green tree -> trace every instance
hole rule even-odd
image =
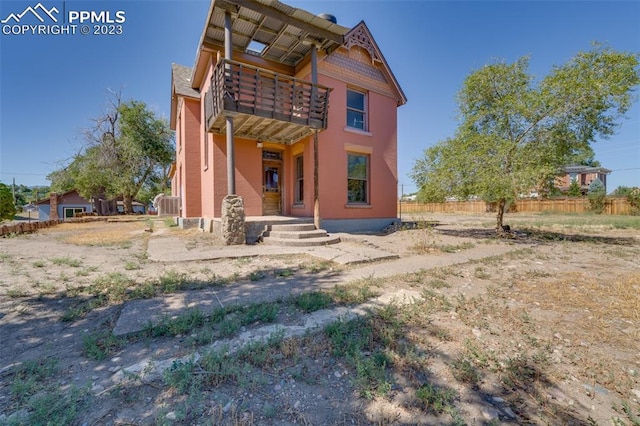
[[[603,46],[596,46],[590,51],[580,53],[564,65],[555,67],[538,84],[528,72],[528,58],[522,58],[511,64],[501,62],[485,66],[469,75],[465,81],[458,97],[461,122],[454,136],[425,150],[423,157],[416,160],[412,172],[412,177],[420,189],[421,199],[441,199],[446,196],[454,196],[463,199],[474,195],[497,205],[497,231],[501,233],[505,208],[523,194],[554,178],[561,167],[578,158],[589,159],[594,155],[590,145],[599,137],[606,138],[614,133],[618,120],[630,108],[635,98],[631,90],[640,82],[637,54],[617,52]]]
[[[580,185],[579,185],[577,180],[573,179],[572,178],[570,185],[569,184],[567,195],[571,197],[581,197],[582,193]]]
[[[51,182],[50,188],[50,192],[63,193],[72,190],[76,188],[75,178],[74,177],[76,172],[74,168],[75,164],[76,163],[72,162],[70,164],[60,169],[54,171],[47,175],[46,179]]]
[[[625,197],[627,201],[631,207],[631,214],[634,215],[640,214],[640,187],[632,187],[620,186],[614,190],[611,195],[619,197]]]
[[[12,191],[10,187],[0,182],[0,221],[8,220],[12,220],[16,213],[16,208],[14,203],[14,199]]]
[[[590,209],[597,214],[600,214],[604,212],[605,205],[606,193],[605,187],[602,181],[597,178],[590,183],[588,191],[588,197],[590,205]]]
[[[114,182],[122,194],[124,201],[125,212],[132,212],[132,202],[144,185],[153,185],[159,181],[166,182],[168,169],[174,158],[173,134],[166,120],[156,118],[154,113],[149,111],[143,102],[131,101],[121,104],[118,110],[120,115],[120,135],[116,141],[117,153],[115,167],[118,173],[114,178]]]
[[[93,120],[95,126],[85,131],[86,145],[65,168],[56,171],[48,176],[52,181],[52,189],[77,189],[84,198],[109,198],[122,197],[124,201],[124,213],[133,213],[132,202],[143,189],[142,194],[146,197],[154,192],[154,188],[161,193],[166,185],[168,171],[174,157],[173,134],[166,120],[157,118],[153,112],[149,110],[144,102],[134,100],[123,102],[119,94],[113,94],[109,99],[109,107],[105,114]]]
[[[627,200],[631,206],[631,214],[637,215],[640,214],[640,187],[634,187],[627,195]]]
[[[613,191],[612,191],[611,195],[617,197],[625,197],[631,193],[637,188],[635,187],[619,186]]]
[[[590,167],[601,167],[601,165],[600,161],[596,160],[592,157],[584,159],[583,159],[579,161],[579,164]]]
[[[15,186],[15,202],[18,207],[31,203],[33,203],[47,197],[49,193],[49,187],[45,186],[36,186],[30,187],[23,184],[19,184]]]

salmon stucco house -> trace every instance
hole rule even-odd
[[[171,126],[176,132],[176,162],[172,171],[172,194],[180,199],[180,223],[192,223],[221,234],[228,244],[244,243],[247,218],[267,220],[275,216],[304,219],[330,232],[379,230],[397,220],[397,108],[408,101],[365,23],[361,22],[352,28],[342,27],[332,15],[316,15],[274,0],[212,0],[192,68],[174,64],[172,68],[171,103]]]

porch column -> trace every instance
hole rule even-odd
[[[226,143],[227,165],[227,194],[224,198],[222,204],[221,218],[222,238],[225,245],[240,245],[246,243],[245,215],[244,203],[242,197],[236,194],[235,169],[234,123],[232,114],[228,113],[225,118],[226,122]],[[225,35],[224,39],[225,59],[232,60],[232,24],[231,13],[227,11],[225,14],[224,29]],[[230,75],[232,68],[230,64],[225,64],[225,74]]]
[[[235,175],[235,160],[234,137],[234,128],[233,117],[229,115],[226,115],[226,139],[227,161],[227,195],[236,194]],[[232,21],[230,11],[225,11],[225,35],[224,37],[225,59],[230,60],[232,59]],[[231,64],[225,64],[225,73],[231,73]]]
[[[314,155],[313,154],[314,162],[314,225],[316,229],[321,229],[321,223],[319,201],[319,156],[318,133],[316,129],[314,133],[313,147]],[[317,63],[317,45],[314,43],[311,50],[311,76],[313,85],[312,92],[312,100],[315,101],[317,97],[317,89],[316,85],[318,84]]]

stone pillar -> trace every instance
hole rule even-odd
[[[221,232],[224,244],[227,245],[240,245],[246,243],[245,218],[245,213],[243,199],[241,196],[232,194],[224,197],[222,204],[221,222],[222,226]]]

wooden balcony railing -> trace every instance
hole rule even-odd
[[[234,61],[223,59],[216,65],[209,90],[205,93],[205,113],[207,130],[216,133],[224,133],[226,126],[225,116],[234,116],[234,132],[236,136],[285,143],[292,143],[319,130],[327,129],[328,104],[330,89],[324,86],[277,73],[264,69]]]

